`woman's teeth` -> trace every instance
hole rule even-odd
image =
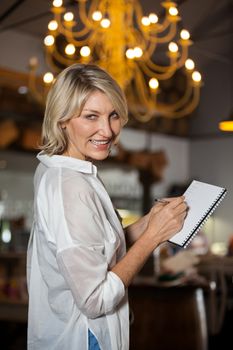
[[[103,141],[91,140],[92,143],[96,145],[104,145],[109,143],[109,140]]]

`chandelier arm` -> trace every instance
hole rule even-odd
[[[147,31],[143,30],[143,28],[140,30],[143,32],[143,36],[145,37],[147,41],[152,42],[157,44],[157,43],[161,44],[162,43],[166,43],[172,40],[175,36],[177,32],[177,27],[176,22],[169,22],[168,20],[168,24],[167,28],[170,24],[169,32],[163,37],[161,37],[157,35],[159,33],[156,31]],[[162,32],[161,30],[160,32]]]
[[[146,32],[145,29],[145,28],[141,23],[141,18],[143,17],[143,13],[142,10],[141,5],[140,5],[138,0],[135,0],[134,3],[134,11],[136,16],[136,20],[139,27],[142,32]],[[160,33],[166,30],[170,23],[171,22],[167,19],[167,15],[162,23],[157,23],[154,25],[152,26],[155,28],[153,28],[156,33]]]
[[[35,69],[30,69],[29,74],[28,85],[29,91],[31,94],[39,104],[43,106],[44,104],[44,98],[43,94],[39,92],[38,87],[37,89],[36,78]]]
[[[171,22],[166,18],[168,17],[165,17],[164,21],[161,23],[159,23],[155,24],[155,29],[153,30],[155,30],[157,34],[159,34],[165,31],[169,26]]]
[[[178,57],[171,58],[171,62],[169,65],[163,66],[157,64],[152,61],[150,57],[154,54],[153,53],[151,46],[143,55],[142,60],[139,61],[142,62],[148,66],[148,70],[149,69],[153,72],[159,72],[166,73],[169,69],[169,72],[171,68],[175,70],[176,68],[177,70],[177,63],[176,58]]]
[[[177,26],[176,22],[171,22],[168,34],[166,36],[162,37],[156,37],[156,42],[161,44],[162,43],[166,43],[170,41],[175,37],[177,30]],[[150,37],[151,39],[151,36]]]
[[[72,28],[75,24],[74,22],[73,25],[70,26],[71,29],[69,29],[62,23],[61,16],[59,13],[55,13],[54,19],[57,21],[58,25],[59,33],[60,33],[66,36],[69,36],[70,30],[72,31],[73,35],[74,35],[78,38],[79,37],[84,37],[82,36],[87,35],[90,30],[92,30],[93,26],[91,27],[89,27],[87,26],[82,29],[78,31],[73,31]]]
[[[193,90],[193,95],[192,99],[188,105],[184,108],[181,110],[171,111],[163,110],[163,109],[160,111],[160,107],[158,104],[158,109],[164,117],[173,118],[173,119],[177,119],[181,118],[190,114],[194,111],[198,104],[200,99],[200,88],[197,86],[195,86]]]
[[[182,67],[183,65],[184,67],[184,64],[188,57],[188,45],[182,45],[182,49],[181,53],[180,58],[177,62],[177,67],[178,69]]]
[[[54,62],[53,59],[53,55],[50,53],[46,51],[46,55],[45,58],[48,65],[51,66],[56,73],[59,74],[60,70],[59,66],[58,68],[57,66]]]
[[[151,107],[150,98],[148,94],[148,89],[145,88],[145,86],[147,86],[143,76],[141,72],[137,66],[137,70],[135,72],[135,81],[138,88],[136,89],[138,90],[137,92],[138,98],[142,105],[145,105],[148,110]],[[132,95],[133,97],[133,93],[132,91]]]
[[[92,0],[90,3],[90,8],[87,15],[86,6],[86,1],[82,0],[78,0],[79,6],[80,12],[79,10],[80,18],[81,20],[84,25],[90,29],[94,28],[93,27],[93,22],[90,21],[90,14],[94,12],[98,7],[98,0]]]
[[[155,70],[151,70],[150,67],[147,66],[148,62],[140,62],[140,66],[144,73],[150,77],[152,78],[153,77],[157,78],[159,80],[165,80],[170,78],[171,77],[172,77],[176,70],[176,65],[168,66],[166,71],[162,73],[156,72]]]
[[[141,66],[142,67],[143,67],[145,73],[152,77],[155,75],[160,76],[161,73],[161,80],[163,75],[171,71],[172,72],[173,72],[177,69],[176,64],[177,63],[172,63],[171,65],[167,66],[160,66],[154,63],[152,60],[148,59],[146,60],[141,61],[143,60],[138,61]],[[169,76],[170,78],[170,75]]]
[[[132,113],[133,117],[140,122],[145,123],[146,123],[151,120],[154,116],[154,114],[157,112],[155,111],[154,110],[150,112],[148,111],[147,113],[143,114],[138,112],[138,110],[133,108],[129,108],[131,113]]]
[[[181,98],[176,102],[171,104],[160,104],[163,110],[170,111],[172,112],[180,109],[186,105],[187,105],[189,98],[192,96],[193,88],[189,86],[185,89],[185,92]]]
[[[81,39],[77,40],[76,40],[74,36],[71,34],[74,32],[67,32],[63,33],[63,34],[69,43],[71,43],[76,47],[81,47],[86,45],[87,41],[87,39],[79,40]]]
[[[128,45],[126,46],[131,47],[136,46],[140,46],[143,51],[146,49],[147,45],[147,41],[143,35],[143,33],[139,30],[138,29],[133,27],[130,22],[130,27],[125,33],[125,40]]]
[[[52,58],[53,56],[55,59],[56,60],[62,64],[66,66],[72,65],[72,64],[76,62],[80,62],[80,59],[68,58],[65,57],[60,54],[56,49],[55,47],[55,51],[54,49],[50,54]]]
[[[136,43],[143,42],[143,45],[145,49],[146,47],[145,42],[149,41],[153,41],[149,39],[151,39],[151,35],[150,34],[148,35],[141,23],[140,19],[141,19],[143,15],[141,7],[138,1],[134,1],[134,11],[132,8],[132,3],[129,7],[129,3],[126,14],[126,19],[128,23],[131,30],[132,35],[136,38]],[[161,29],[159,24],[155,24],[154,27],[154,32],[158,33],[159,32],[163,30],[169,25],[169,21],[166,21],[166,26],[162,29]],[[138,26],[138,28],[133,27],[133,14],[135,13]],[[154,39],[153,42],[155,45],[157,42],[155,37],[155,41]]]
[[[134,0],[133,3],[134,1],[134,5],[131,4],[131,6],[134,6],[134,10],[135,16],[137,23],[139,26],[139,27],[141,26],[141,22],[140,20],[143,16],[142,8],[141,5],[140,5],[138,0]]]

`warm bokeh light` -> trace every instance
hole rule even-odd
[[[154,90],[158,89],[159,85],[159,83],[157,79],[155,78],[151,78],[149,82],[149,85],[152,90]]]
[[[99,11],[95,11],[94,13],[93,11],[92,18],[94,21],[100,21],[102,18],[102,13]]]
[[[193,60],[192,59],[188,59],[185,61],[185,65],[186,69],[191,70],[193,70],[195,68],[195,64]]]
[[[107,28],[110,27],[111,22],[110,21],[109,19],[105,18],[103,19],[102,19],[100,23],[103,28]]]
[[[58,24],[56,20],[51,20],[53,21],[50,21],[48,25],[48,29],[52,31],[56,30],[58,28]]]
[[[168,46],[169,51],[173,53],[174,53],[178,51],[178,45],[176,43],[172,42],[170,42]]]
[[[181,29],[180,35],[181,39],[186,40],[188,40],[190,38],[190,34],[187,30],[183,29],[182,31]]]
[[[51,35],[47,35],[44,40],[44,44],[47,46],[52,46],[53,45],[55,40],[53,36]]]
[[[219,123],[219,129],[222,131],[233,131],[233,120],[225,120]]]
[[[56,7],[61,7],[63,3],[63,1],[61,0],[54,0],[53,2],[53,6]]]
[[[154,24],[158,22],[158,17],[155,13],[151,13],[149,16],[150,23]]]
[[[45,73],[43,77],[43,81],[47,84],[53,83],[52,82],[54,78],[53,74],[50,72],[46,72],[48,73]]]
[[[129,59],[133,59],[135,56],[134,50],[132,49],[128,49],[126,52],[126,57]]]
[[[76,49],[74,45],[72,44],[68,44],[65,48],[65,53],[68,55],[73,55],[75,53]]]
[[[192,74],[192,78],[194,82],[200,82],[201,80],[201,75],[198,71],[194,71]]]
[[[149,18],[145,16],[143,18],[142,16],[141,23],[145,26],[149,26],[150,24],[151,23]]]
[[[87,46],[83,46],[80,50],[80,55],[83,57],[88,57],[90,55],[91,51],[89,47]]]
[[[134,55],[136,58],[140,58],[143,54],[143,52],[141,48],[139,47],[135,47],[133,51],[134,51]]]
[[[173,7],[170,7],[168,11],[171,16],[177,16],[178,15],[178,11],[176,7],[172,6]]]
[[[72,12],[68,12],[64,14],[64,19],[66,22],[70,22],[73,21],[74,17],[74,14]]]

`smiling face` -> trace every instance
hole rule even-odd
[[[102,160],[108,157],[112,143],[113,144],[120,133],[122,126],[120,117],[116,112],[109,98],[105,94],[97,90],[95,92],[91,93],[84,106],[80,116],[79,117],[75,117],[63,123],[63,128],[65,126],[69,142],[67,151],[63,154],[83,160],[87,159],[98,160]]]

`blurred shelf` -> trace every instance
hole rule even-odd
[[[10,299],[8,298],[0,298],[0,320],[3,321],[23,322],[27,322],[28,312],[28,305],[27,301]]]
[[[0,252],[0,259],[26,259],[26,252]]]

